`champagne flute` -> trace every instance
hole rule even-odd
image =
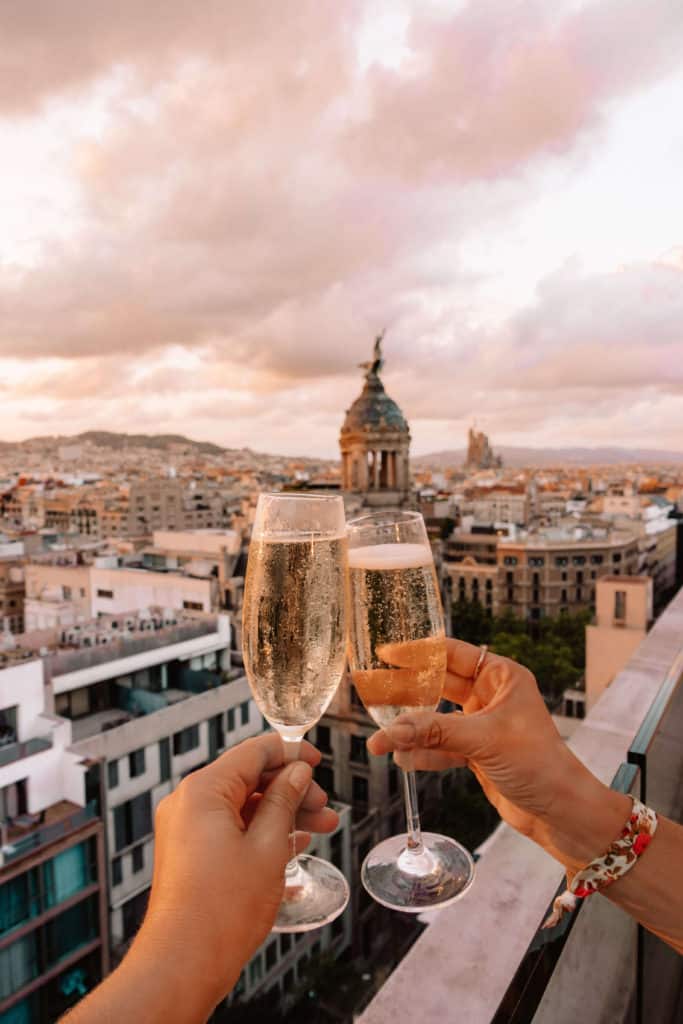
[[[243,649],[245,670],[258,708],[283,741],[285,764],[297,758],[304,733],[319,720],[334,696],[344,672],[346,652],[345,593],[346,538],[342,497],[279,493],[259,495],[248,558],[243,609]],[[324,926],[343,912],[349,900],[349,887],[343,874],[327,861],[307,855],[296,856],[294,833],[292,835],[292,858],[286,869],[284,897],[273,930],[298,933]]]
[[[349,551],[350,619],[349,658],[353,683],[370,716],[381,728],[389,725],[401,713],[437,709],[446,675],[446,646],[443,614],[433,559],[422,516],[416,512],[379,511],[348,522]],[[361,867],[361,880],[374,900],[392,909],[413,913],[445,907],[461,897],[474,879],[474,864],[467,850],[449,837],[421,832],[414,770],[403,773],[408,833],[387,838],[371,850]]]

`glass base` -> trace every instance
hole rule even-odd
[[[286,876],[285,893],[273,927],[274,932],[304,932],[320,928],[336,919],[345,909],[349,900],[349,886],[343,874],[329,862],[303,853],[297,858],[297,872]]]
[[[474,863],[468,851],[451,838],[426,832],[422,833],[423,851],[418,854],[407,849],[407,834],[392,836],[379,844],[370,851],[361,868],[361,880],[368,893],[379,903],[391,909],[411,913],[443,908],[453,903],[467,891],[474,879]]]

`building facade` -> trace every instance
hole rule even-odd
[[[0,785],[2,844],[0,851],[0,1021],[25,1024],[56,1019],[104,977],[109,967],[104,829],[100,814],[101,780],[99,765],[69,752],[70,725],[46,712],[42,661],[25,652],[5,652],[0,662]]]
[[[584,528],[570,531],[559,529],[540,530],[533,533],[520,532],[516,537],[503,537],[493,532],[471,533],[454,532],[446,545],[444,568],[451,580],[452,601],[479,601],[493,616],[508,611],[521,618],[534,620],[595,608],[596,581],[604,575],[632,575],[637,570],[638,546],[633,531],[603,528],[594,530]],[[452,625],[457,635],[457,622]]]

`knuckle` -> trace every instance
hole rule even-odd
[[[285,811],[289,814],[293,814],[295,807],[295,801],[287,794],[280,789],[276,789],[265,793],[263,798],[269,805],[280,810]]]
[[[429,724],[424,739],[424,745],[429,748],[437,748],[442,746],[443,742],[443,732],[441,724],[438,719],[434,718]]]

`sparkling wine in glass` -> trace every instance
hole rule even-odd
[[[391,511],[369,514],[349,522],[347,529],[349,539],[348,574],[350,593],[349,658],[353,683],[370,716],[381,727],[386,727],[402,712],[435,711],[440,699],[446,675],[446,646],[443,613],[431,548],[420,513]],[[474,878],[474,865],[470,854],[452,838],[420,831],[414,770],[403,773],[408,833],[388,838],[371,850],[361,868],[361,880],[374,900],[392,909],[413,913],[445,907],[463,895]]]
[[[329,705],[343,676],[346,653],[345,579],[347,552],[343,500],[339,497],[280,493],[259,495],[248,559],[243,610],[243,649],[245,669],[256,703],[266,719],[282,738],[286,763],[296,759],[304,733],[317,722]],[[300,932],[324,926],[344,911],[350,897],[345,876],[328,862],[305,854],[292,858],[286,869],[284,898],[275,923],[275,931]]]

